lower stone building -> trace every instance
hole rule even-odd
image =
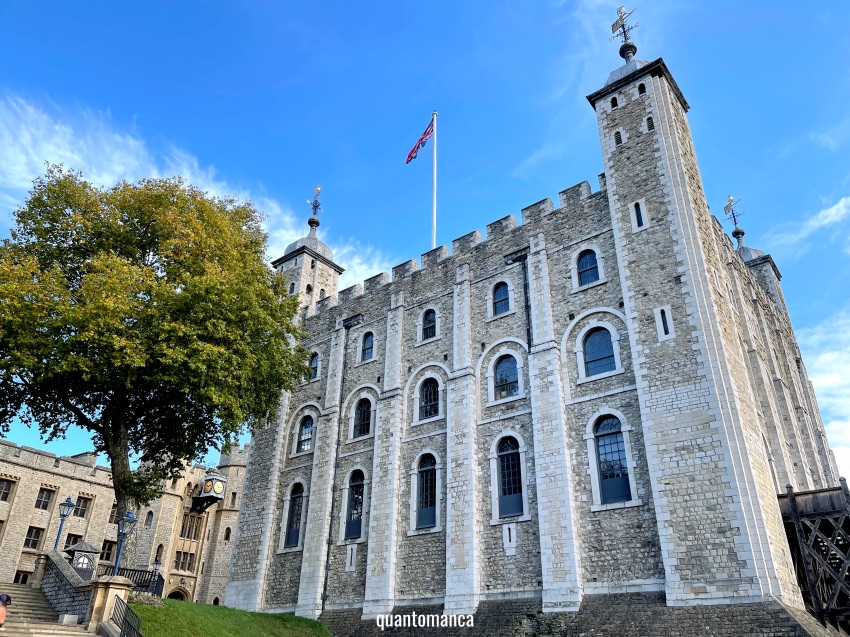
[[[109,467],[97,465],[95,452],[63,457],[0,440],[0,582],[29,583],[38,554],[57,547],[62,549],[83,541],[101,549],[99,566],[114,565],[117,551],[117,512]],[[248,448],[246,446],[222,455],[216,474],[226,479],[226,492],[222,500],[202,513],[192,513],[192,498],[197,495],[208,470],[201,465],[187,466],[179,478],[164,484],[161,497],[135,512],[138,521],[134,531],[125,542],[121,562],[122,567],[150,570],[156,568],[165,580],[164,596],[207,603],[219,603],[223,598],[227,572],[229,566]],[[69,498],[76,504],[62,526],[62,535],[57,538],[60,525],[59,504]]]

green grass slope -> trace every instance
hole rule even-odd
[[[331,637],[331,633],[319,622],[293,616],[255,613],[218,606],[185,602],[166,599],[163,607],[137,603],[130,604],[132,608],[142,619],[141,632],[145,637]]]

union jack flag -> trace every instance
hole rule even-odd
[[[434,119],[432,115],[432,118],[423,134],[421,136],[413,148],[409,153],[407,157],[406,164],[408,164],[417,157],[418,151],[424,147],[426,143],[433,133]]]

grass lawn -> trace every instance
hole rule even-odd
[[[321,623],[300,617],[249,612],[218,606],[192,603],[166,599],[164,607],[135,603],[130,605],[142,620],[141,632],[146,637],[331,637],[331,633]]]

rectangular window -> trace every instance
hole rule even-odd
[[[349,505],[345,531],[345,539],[352,539],[361,537],[361,530],[363,509],[364,487],[362,483],[351,485],[349,489]]]
[[[78,497],[75,507],[73,511],[73,515],[77,517],[86,518],[89,509],[92,501],[90,498]]]
[[[175,557],[173,566],[174,570],[179,570],[182,556],[182,552],[178,551],[175,553]]]
[[[63,550],[68,548],[82,541],[82,536],[73,534],[68,534],[68,535],[65,541]]]
[[[0,480],[0,502],[6,502],[9,500],[13,482],[5,480]]]
[[[231,503],[230,501],[231,508],[235,508],[236,506],[237,495],[236,492],[232,492],[231,495]]]
[[[29,527],[25,539],[23,547],[26,549],[40,550],[41,546],[44,530],[36,527]]]
[[[31,573],[26,571],[16,571],[14,578],[14,584],[28,584]]]
[[[37,498],[35,505],[35,509],[48,510],[54,493],[54,491],[47,489],[40,489]]]
[[[108,562],[112,562],[115,553],[116,543],[112,541],[105,540],[102,545],[102,550],[100,556],[100,560]]]
[[[118,520],[118,512],[117,501],[112,506],[109,519],[109,524],[117,524]]]
[[[187,561],[186,570],[190,572],[194,572],[195,553],[190,553],[189,552]]]

